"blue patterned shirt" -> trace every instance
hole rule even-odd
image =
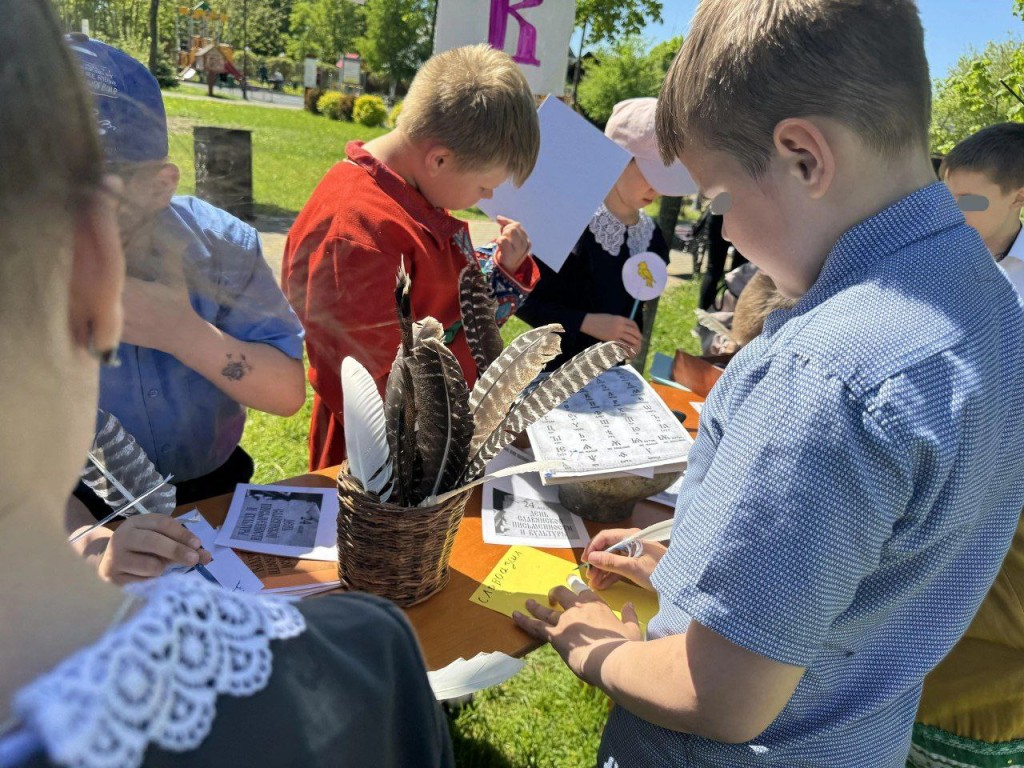
[[[159,249],[181,253],[192,305],[199,316],[239,341],[267,343],[297,361],[303,357],[303,329],[264,259],[257,231],[239,219],[195,197],[175,197],[168,209],[161,213],[155,239]],[[173,473],[178,481],[197,478],[219,468],[237,447],[244,428],[245,408],[218,389],[212,382],[163,351],[122,343],[118,350],[121,367],[102,369],[99,407],[117,417],[154,462],[161,474]]]
[[[724,744],[658,728],[617,707],[608,720],[598,765],[622,768],[672,766],[815,766],[873,768],[904,766],[923,677],[959,639],[992,582],[1013,534],[1024,498],[1024,314],[1014,291],[941,183],[916,192],[847,231],[836,243],[815,283],[794,308],[770,314],[762,335],[736,356],[706,402],[679,501],[671,546],[653,575],[661,609],[648,628],[652,637],[683,633],[692,619],[756,654],[807,669],[787,706],[768,728],[749,744]]]

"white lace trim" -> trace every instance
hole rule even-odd
[[[589,225],[589,229],[594,236],[596,241],[609,255],[618,256],[625,236],[630,256],[647,251],[656,225],[652,218],[641,210],[638,223],[628,227],[610,212],[602,202]]]
[[[81,650],[17,693],[12,704],[23,725],[39,737],[51,759],[59,764],[90,768],[139,766],[150,743],[170,751],[183,752],[196,748],[211,730],[217,695],[249,696],[267,686],[273,668],[269,640],[293,638],[305,631],[305,621],[295,606],[282,599],[231,593],[202,579],[173,575],[125,588],[131,594],[146,601],[142,608],[124,623],[108,632],[94,644]]]

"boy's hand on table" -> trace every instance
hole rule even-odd
[[[497,247],[496,260],[498,265],[509,274],[513,274],[517,272],[525,259],[529,256],[531,248],[531,242],[524,229],[520,223],[497,215],[496,221],[500,227],[500,233],[495,242]]]
[[[147,281],[129,277],[125,282],[123,298],[124,326],[122,340],[127,343],[158,350],[173,355],[183,342],[190,322],[202,319],[194,311],[187,290],[183,284],[173,286],[154,281]]]
[[[563,585],[549,592],[549,601],[564,610],[559,610],[528,600],[525,605],[532,617],[516,611],[512,618],[518,626],[533,637],[550,643],[573,672],[582,679],[596,685],[600,678],[600,666],[609,653],[624,642],[642,640],[642,635],[634,607],[628,602],[622,609],[623,620],[619,620],[608,606],[589,589],[578,595]]]
[[[643,540],[643,553],[638,557],[627,557],[620,554],[603,551],[626,538],[639,532],[640,529],[610,529],[599,532],[585,548],[581,558],[582,562],[589,563],[591,567],[586,570],[589,584],[593,589],[604,590],[622,578],[627,578],[645,589],[652,590],[651,577],[655,568],[667,549],[662,543]]]
[[[200,540],[179,521],[161,514],[129,516],[113,533],[99,563],[99,576],[118,585],[160,576],[169,565],[192,566],[198,564],[208,564],[212,559],[210,553],[201,548]]]
[[[584,333],[602,341],[619,341],[636,350],[640,349],[642,342],[642,335],[639,328],[635,322],[625,317],[613,314],[595,313],[587,313],[584,318],[580,328]]]

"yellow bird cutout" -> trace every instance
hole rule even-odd
[[[639,276],[644,280],[648,288],[653,288],[655,284],[655,280],[646,261],[643,260],[638,263],[637,268]]]

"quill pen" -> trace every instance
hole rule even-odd
[[[674,521],[673,517],[669,519],[649,526],[609,547],[603,551],[607,553],[620,553],[627,557],[634,558],[639,557],[643,552],[643,540],[660,542],[670,540]],[[577,566],[577,570],[589,567],[589,563],[584,562]]]

